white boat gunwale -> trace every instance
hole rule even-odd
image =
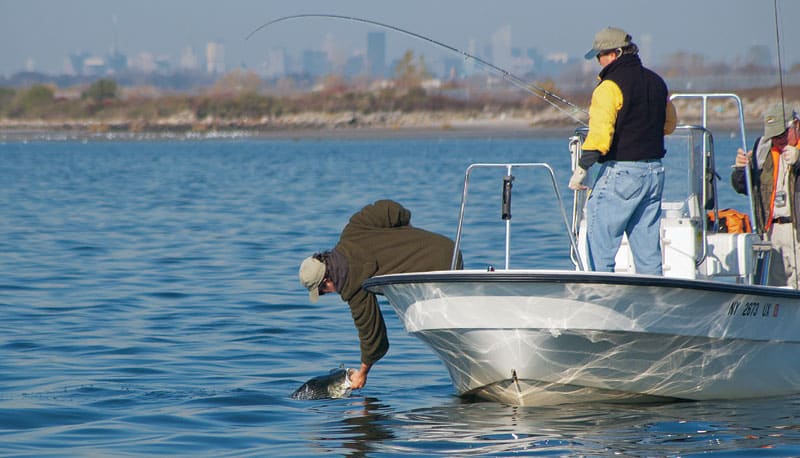
[[[489,272],[473,270],[463,270],[459,271],[447,271],[382,275],[367,279],[362,285],[368,290],[380,294],[384,286],[403,284],[444,283],[507,283],[511,282],[530,283],[578,283],[659,287],[698,290],[731,294],[764,296],[791,299],[800,299],[800,291],[792,289],[757,285],[751,285],[695,279],[691,280],[687,279],[635,274],[625,274],[598,272],[527,270],[497,271]]]

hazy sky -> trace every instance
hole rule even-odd
[[[473,40],[481,51],[500,27],[510,26],[514,46],[535,47],[544,52],[563,52],[579,57],[590,47],[595,31],[610,25],[626,29],[642,49],[643,60],[657,60],[677,51],[695,52],[714,60],[732,59],[754,45],[765,45],[776,55],[776,35],[773,0],[413,0],[391,1],[367,0],[0,0],[0,75],[7,75],[31,65],[37,71],[60,73],[67,55],[81,50],[104,57],[114,44],[130,58],[144,51],[157,56],[169,56],[174,63],[188,45],[201,55],[208,41],[224,43],[228,69],[243,64],[256,69],[269,48],[283,46],[291,50],[321,49],[326,41],[335,43],[345,55],[364,48],[366,33],[375,29],[367,25],[335,20],[311,19],[286,22],[270,27],[245,40],[247,34],[265,22],[288,14],[321,13],[357,16],[398,26],[466,51]],[[800,19],[800,0],[778,0],[778,11],[784,19],[779,20],[784,68],[800,60],[800,47],[790,44],[800,42],[800,31],[790,25]],[[441,50],[387,30],[388,60],[410,48],[426,57],[442,56]]]

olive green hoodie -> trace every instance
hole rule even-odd
[[[385,355],[389,347],[385,324],[374,293],[366,291],[361,285],[366,279],[378,275],[439,270],[449,270],[454,249],[454,242],[448,238],[410,225],[411,212],[396,202],[389,200],[379,200],[353,215],[344,229],[334,250],[347,259],[348,270],[346,278],[339,288],[341,298],[349,304],[354,322],[359,334],[362,362],[371,365]],[[457,266],[461,268],[460,258]]]

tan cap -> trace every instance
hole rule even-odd
[[[612,27],[607,27],[596,33],[593,43],[592,49],[585,54],[585,60],[593,59],[602,52],[619,48],[624,48],[630,46],[632,38],[628,33],[621,29]]]
[[[776,104],[767,109],[764,114],[764,138],[772,138],[781,135],[786,129],[786,120],[783,107],[781,104]]]
[[[301,264],[299,271],[299,276],[300,282],[309,292],[309,298],[312,303],[317,302],[319,295],[319,286],[324,278],[326,269],[325,264],[312,256],[305,259]]]

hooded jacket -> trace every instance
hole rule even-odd
[[[390,200],[379,200],[353,215],[344,229],[334,250],[347,259],[347,274],[342,285],[337,285],[341,298],[349,304],[352,316],[359,335],[362,362],[371,365],[385,355],[389,347],[385,324],[375,294],[363,289],[362,284],[366,279],[378,275],[450,269],[455,243],[445,236],[410,226],[411,212],[398,203]],[[461,268],[460,256],[457,268]]]

